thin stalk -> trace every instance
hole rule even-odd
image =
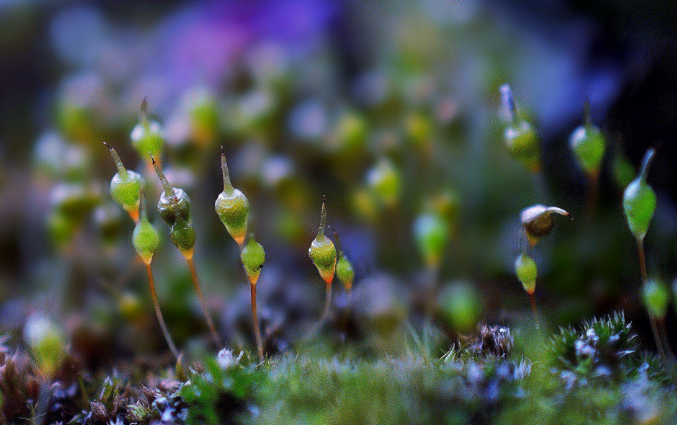
[[[166,341],[173,355],[178,359],[179,355],[178,351],[172,339],[162,315],[159,303],[156,292],[152,270],[150,264],[146,264],[146,268],[147,272],[149,285],[156,315],[163,334]]]
[[[258,317],[257,310],[257,304],[256,285],[251,283],[250,282],[251,304],[252,318],[259,359],[262,362],[264,359],[263,346]]]
[[[656,319],[650,314],[649,315],[653,336],[659,353],[662,360],[667,364],[667,357],[663,345]],[[643,239],[638,237],[637,242],[638,253],[642,283],[646,284],[648,277]],[[646,170],[646,166],[650,163],[651,157],[647,156],[644,164],[642,174]]]
[[[201,307],[213,340],[217,347],[221,347],[221,341],[216,330],[215,326],[209,313],[206,301],[202,292],[195,266],[194,262],[192,258],[187,257],[187,262],[189,266],[190,271],[193,285],[197,294]]]
[[[665,324],[665,317],[658,322],[658,329],[665,352],[669,355],[670,358],[674,359],[674,354],[671,349],[667,335],[667,332]]]
[[[639,260],[642,282],[645,283],[648,279],[648,275],[646,265],[645,252],[644,248],[643,239],[638,239],[637,242]]]
[[[595,215],[599,196],[599,173],[590,173],[588,175],[589,189],[587,197],[586,208],[589,218],[591,218]]]
[[[319,320],[307,334],[304,338],[304,340],[308,340],[312,337],[319,331],[326,321],[329,315],[331,305],[332,289],[332,285],[331,281],[326,283],[325,298],[325,302],[322,315]]]
[[[536,303],[535,298],[535,294],[536,293],[533,292],[529,293],[530,301],[532,312],[534,318],[535,324],[536,329],[540,331],[540,320]]]

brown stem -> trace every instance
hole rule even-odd
[[[588,174],[589,188],[587,197],[586,208],[589,218],[593,218],[596,212],[599,194],[599,173],[592,173]]]
[[[648,275],[646,265],[645,251],[644,248],[643,239],[638,239],[637,242],[639,260],[642,282],[645,283],[648,279]]]
[[[535,296],[534,292],[530,292],[532,293],[529,293],[532,312],[534,317],[535,325],[536,329],[540,331],[540,321],[537,307],[536,305]]]
[[[263,347],[258,317],[257,310],[257,306],[256,285],[250,283],[251,300],[251,304],[252,318],[256,341],[259,359],[262,362],[264,359]]]
[[[665,363],[667,359],[667,358],[664,350],[662,344],[657,324],[656,319],[652,316],[650,314],[650,321],[653,334],[659,354],[661,358]]]
[[[213,340],[217,347],[221,347],[221,341],[219,337],[215,327],[208,309],[207,304],[202,292],[196,270],[194,262],[191,257],[186,259],[188,263],[191,275],[193,285],[197,294],[199,301],[209,329]]]
[[[156,292],[152,270],[150,264],[146,264],[146,268],[147,272],[149,285],[156,315],[163,334],[166,341],[173,355],[178,359],[179,355],[178,351],[172,339],[162,315],[159,303]]]
[[[669,341],[667,337],[667,332],[665,324],[665,317],[658,322],[658,328],[664,350],[669,357],[674,360],[674,354],[670,347]]]
[[[663,345],[658,326],[656,319],[650,314],[649,314],[652,331],[656,346],[660,356],[663,362],[667,364],[667,358],[665,350]],[[648,275],[646,265],[645,251],[644,249],[643,238],[637,239],[638,255],[639,259],[640,269],[642,280],[644,286],[648,280]]]

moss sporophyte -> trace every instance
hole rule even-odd
[[[194,256],[195,234],[190,220],[191,204],[189,197],[182,189],[173,187],[169,183],[160,166],[155,160],[152,154],[149,154],[153,167],[163,186],[163,191],[157,206],[158,211],[161,217],[170,227],[170,240],[179,250],[186,260],[190,270],[191,280],[199,300],[201,308],[213,340],[217,347],[221,347],[221,341],[208,309],[207,301],[203,295],[193,257]]]
[[[325,229],[327,222],[326,198],[322,205],[320,226],[316,237],[312,242],[308,252],[311,259],[325,283],[325,303],[322,315],[318,323],[309,334],[309,336],[313,334],[319,329],[326,319],[329,314],[331,303],[332,283],[336,271],[337,253],[334,244],[325,234]]]
[[[144,184],[143,178],[137,173],[131,170],[127,170],[124,166],[119,156],[114,148],[104,142],[103,144],[108,148],[118,171],[111,180],[110,185],[110,192],[112,199],[126,210],[134,221],[137,222],[139,218],[139,214],[140,192]]]
[[[169,332],[162,315],[156,292],[154,280],[151,265],[153,257],[159,246],[160,242],[160,237],[158,232],[152,224],[148,220],[145,199],[141,192],[141,203],[140,207],[141,213],[140,218],[135,227],[132,238],[133,244],[139,256],[145,264],[146,268],[151,295],[157,319],[162,331],[164,337],[173,355],[178,358],[179,354]]]
[[[512,91],[509,85],[505,84],[500,89],[503,103],[509,114],[510,123],[506,128],[504,132],[504,139],[509,152],[515,159],[523,164],[528,169],[533,172],[537,172],[541,169],[540,156],[540,140],[533,126],[519,114],[513,96]]]
[[[418,216],[414,223],[414,236],[420,252],[428,268],[435,269],[438,267],[445,248],[449,239],[449,226],[444,218],[435,212],[429,211]]]
[[[558,215],[568,217],[570,213],[558,207],[549,207],[539,204],[525,209],[521,212],[520,219],[527,238],[531,246],[535,245],[544,237],[550,234],[553,229],[555,224],[554,215]]]
[[[317,269],[320,275],[327,285],[330,287],[334,277],[336,269],[337,254],[334,244],[325,234],[326,220],[327,222],[326,201],[322,205],[320,226],[316,237],[312,242],[308,252],[310,257]]]
[[[231,182],[225,154],[222,147],[221,158],[221,164],[223,179],[223,191],[219,194],[215,203],[215,209],[217,214],[228,232],[238,244],[241,249],[247,233],[249,206],[248,198],[239,190],[234,188]]]
[[[248,277],[250,285],[251,305],[252,318],[259,358],[262,362],[264,355],[257,310],[257,301],[256,286],[260,273],[265,261],[265,251],[262,245],[256,241],[253,233],[250,233],[248,242],[241,251],[240,257],[246,273]]]
[[[239,190],[234,188],[231,182],[224,149],[221,146],[221,168],[223,180],[223,190],[218,196],[215,202],[215,210],[230,236],[236,241],[240,250],[240,258],[248,278],[250,287],[252,322],[260,361],[264,360],[263,344],[260,331],[257,308],[257,292],[256,285],[265,260],[265,251],[262,245],[255,240],[253,233],[249,237],[248,244],[244,244],[248,227],[249,205],[247,197]]]
[[[149,120],[148,113],[148,104],[147,99],[144,99],[141,106],[140,117],[138,124],[133,129],[130,135],[132,145],[137,151],[142,158],[147,158],[148,153],[157,158],[161,158],[162,154],[164,150],[165,142],[162,128],[158,122]]]
[[[670,294],[654,280],[649,281],[646,265],[646,259],[644,247],[644,240],[656,208],[656,196],[654,191],[647,181],[648,172],[656,152],[652,147],[645,154],[639,175],[625,188],[623,199],[623,207],[627,222],[631,232],[636,239],[641,277],[643,285],[643,299],[648,311],[657,348],[663,360],[667,361],[670,350],[665,334],[664,315],[659,315],[661,308],[663,292]]]
[[[569,143],[578,163],[585,172],[595,180],[599,174],[606,147],[606,142],[599,128],[592,123],[590,112],[590,103],[586,100],[584,108],[584,123],[573,131],[570,137]]]
[[[523,210],[520,215],[521,222],[524,234],[531,247],[535,246],[542,238],[550,234],[553,229],[555,224],[554,215],[558,215],[568,217],[569,213],[561,208],[552,206],[550,208],[540,204],[537,204]],[[537,267],[535,261],[527,253],[526,247],[514,262],[515,272],[523,287],[529,296],[533,313],[537,329],[539,326],[539,322],[535,299],[535,293],[537,274]]]

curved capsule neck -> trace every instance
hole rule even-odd
[[[326,237],[325,234],[325,229],[327,218],[326,206],[326,202],[323,202],[321,212],[321,219],[320,224],[316,238],[317,239],[322,240]]]
[[[234,189],[230,179],[228,166],[227,165],[226,157],[225,153],[222,147],[221,160],[221,164],[223,179],[223,188],[224,188],[223,192],[230,196],[233,194]]]
[[[164,192],[167,197],[174,197],[176,201],[176,199],[172,188],[162,170],[151,154],[152,165],[162,184]]]
[[[516,106],[511,88],[509,84],[504,84],[500,89],[504,104],[507,106],[510,118],[512,124],[515,125],[519,123],[519,119]]]
[[[646,180],[648,173],[650,167],[656,152],[654,148],[650,148],[646,153],[643,159],[641,168],[639,176],[638,176],[641,182],[646,183]]]
[[[587,130],[588,129],[592,128],[593,124],[592,123],[590,107],[590,102],[588,98],[584,103],[584,126]]]
[[[121,159],[115,149],[111,146],[104,142],[104,145],[108,148],[114,162],[118,171],[119,177],[124,181],[128,180],[129,175],[121,160]]]
[[[145,130],[148,130],[149,126],[148,111],[148,103],[146,98],[144,98],[141,105],[140,114],[139,118],[141,123]]]

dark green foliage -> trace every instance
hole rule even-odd
[[[241,416],[249,412],[248,407],[252,400],[257,383],[263,378],[263,372],[244,362],[240,363],[241,357],[233,357],[232,352],[224,349],[219,354],[219,359],[210,358],[205,361],[205,371],[201,373],[194,373],[190,378],[190,383],[184,386],[180,393],[184,401],[190,405],[187,412],[186,423],[191,424],[217,425],[238,423]]]
[[[617,313],[605,319],[594,319],[583,324],[580,331],[572,328],[564,328],[552,338],[551,348],[555,367],[562,371],[561,376],[565,379],[573,378],[572,372],[577,380],[584,380],[597,379],[618,381],[636,373],[636,363],[631,359],[637,350],[635,335],[630,332],[630,324],[626,323],[623,313]]]

